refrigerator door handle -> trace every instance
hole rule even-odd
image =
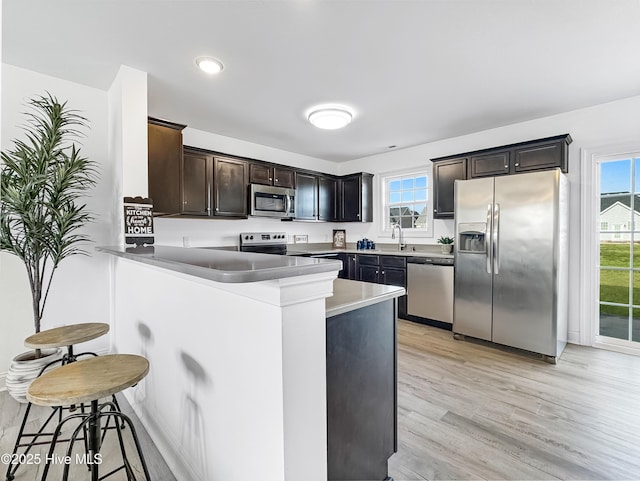
[[[494,209],[493,230],[492,236],[493,248],[493,274],[498,276],[499,272],[500,263],[499,248],[499,240],[500,208],[500,204],[495,203]]]
[[[491,264],[492,266],[492,248],[490,244],[491,233],[492,225],[492,204],[488,204],[487,208],[486,229],[484,239],[484,245],[486,256],[486,269],[488,274],[492,274]]]

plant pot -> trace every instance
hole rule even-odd
[[[43,367],[49,363],[62,357],[62,349],[57,348],[53,349],[45,349],[41,350],[41,358],[35,358],[35,351],[30,351],[20,354],[13,359],[10,365],[6,378],[5,384],[10,395],[17,401],[23,403],[28,402],[26,398],[27,389],[31,383],[39,374]],[[56,367],[58,365],[54,363],[47,371]]]
[[[441,244],[441,252],[444,254],[451,254],[451,253],[453,249],[453,244]]]

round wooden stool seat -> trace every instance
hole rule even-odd
[[[42,331],[30,336],[25,339],[24,344],[27,348],[38,349],[64,347],[92,340],[106,334],[109,330],[109,325],[105,323],[83,323],[65,326]]]
[[[45,373],[33,381],[27,392],[27,398],[31,403],[47,406],[56,406],[85,403],[110,396],[136,384],[145,377],[149,369],[149,361],[142,356],[126,354],[112,354],[74,362]]]

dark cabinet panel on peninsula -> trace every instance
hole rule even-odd
[[[397,450],[397,354],[396,308],[394,300],[388,300],[379,303],[334,316],[326,319],[327,441],[328,481],[357,480],[388,480],[388,460]]]
[[[181,212],[181,198],[180,183],[182,155],[182,130],[187,126],[152,118],[148,118],[148,195],[154,202],[154,215],[177,214]]]

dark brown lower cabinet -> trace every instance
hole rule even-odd
[[[363,254],[357,254],[356,267],[357,265],[357,273],[356,280],[367,282],[398,286],[406,288],[406,257],[402,256]],[[406,313],[406,295],[399,297],[398,304],[398,316],[405,319]]]
[[[389,300],[326,319],[327,422],[328,476],[329,481],[384,480],[388,478],[387,461],[397,450],[397,354],[396,300]]]

